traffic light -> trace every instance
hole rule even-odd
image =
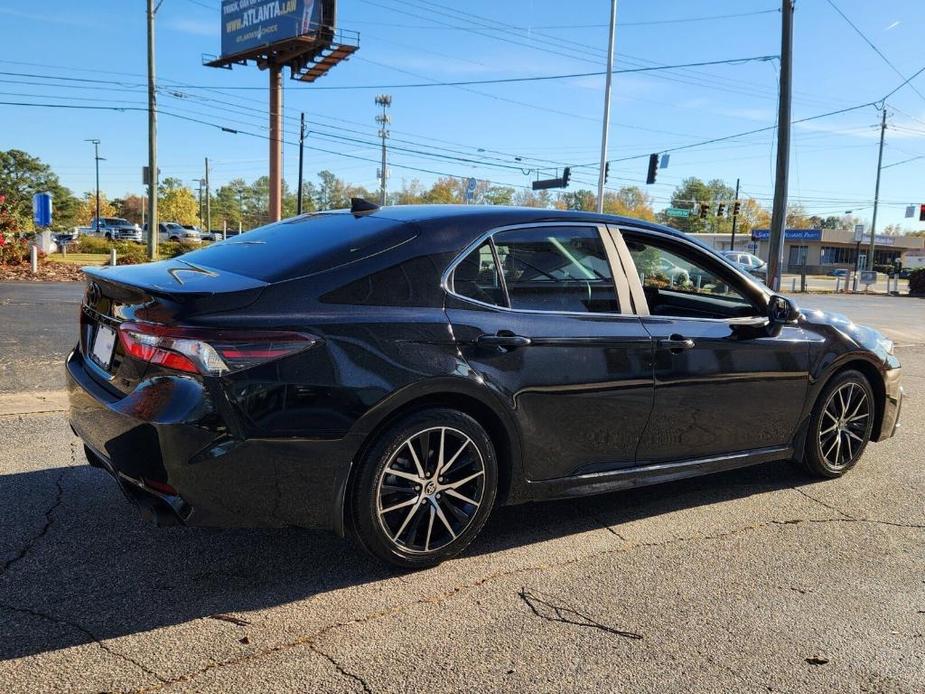
[[[724,215],[725,208],[725,204],[721,202],[718,206],[717,211],[717,217],[723,217]]]
[[[920,205],[920,210],[919,217],[920,221],[925,221],[925,204],[921,204],[923,205]]]
[[[610,167],[609,161],[605,163],[604,176],[604,180],[605,184],[608,180],[609,176],[609,165]]]
[[[650,155],[647,174],[646,184],[655,184],[659,158],[657,152]]]
[[[733,216],[738,216],[740,212],[741,205],[740,201],[735,201],[733,207]]]
[[[565,167],[563,170],[562,183],[562,187],[564,188],[568,187],[571,175],[571,171],[570,167]]]
[[[704,203],[700,203],[700,207],[699,214],[700,218],[702,219],[706,218],[708,214],[710,209],[709,205]]]

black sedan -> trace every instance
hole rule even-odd
[[[496,505],[593,494],[779,460],[794,460],[815,476],[839,477],[856,464],[868,443],[893,436],[901,405],[900,368],[889,339],[839,316],[800,310],[712,252],[670,228],[627,218],[543,209],[431,206],[382,208],[357,200],[352,210],[306,215],[267,226],[167,261],[132,267],[89,268],[77,345],[67,359],[72,427],[85,443],[88,462],[111,473],[126,496],[159,525],[322,527],[348,534],[375,556],[406,568],[431,565],[458,553],[473,540]]]

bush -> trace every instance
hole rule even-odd
[[[5,265],[18,265],[30,262],[30,244],[28,240],[23,238],[5,238],[0,234],[0,238],[3,242],[0,245],[0,264]]]
[[[200,246],[183,242],[176,242],[168,241],[159,244],[159,254],[162,259],[167,259],[174,258],[196,249]]]
[[[925,296],[925,268],[920,268],[911,272],[909,276],[909,284],[910,294]]]
[[[88,236],[81,235],[77,237],[76,241],[68,247],[71,252],[87,253],[108,253],[113,244],[112,242],[102,237]]]

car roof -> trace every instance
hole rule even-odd
[[[490,219],[491,223],[497,225],[509,225],[559,221],[572,222],[604,223],[618,225],[629,225],[662,232],[682,238],[688,238],[685,234],[676,229],[649,221],[623,216],[584,211],[526,207],[487,205],[451,205],[408,205],[388,206],[367,212],[357,213],[364,216],[372,216],[399,222],[413,223],[432,222],[443,220],[458,222],[469,220],[477,223]],[[322,214],[350,214],[349,210],[337,210]]]

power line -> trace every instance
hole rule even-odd
[[[591,72],[475,80],[375,85],[354,85],[312,86],[309,91],[326,90],[371,90],[413,88],[466,86],[473,85],[502,84],[559,80],[592,77],[607,75],[605,70]],[[752,62],[765,62],[777,59],[776,54],[750,57],[697,62],[673,65],[661,65],[614,70],[613,74],[637,73],[700,66],[725,65],[737,65]],[[212,89],[212,85],[177,84],[177,88],[194,89]],[[229,86],[222,89],[249,90],[264,90],[266,87],[246,86]]]
[[[898,76],[906,80],[901,86],[907,85],[911,78],[907,79],[903,72],[898,69],[887,57],[860,29],[838,6],[833,0],[826,0],[829,4],[875,52]],[[910,84],[910,88],[921,98],[925,101],[925,96]]]

